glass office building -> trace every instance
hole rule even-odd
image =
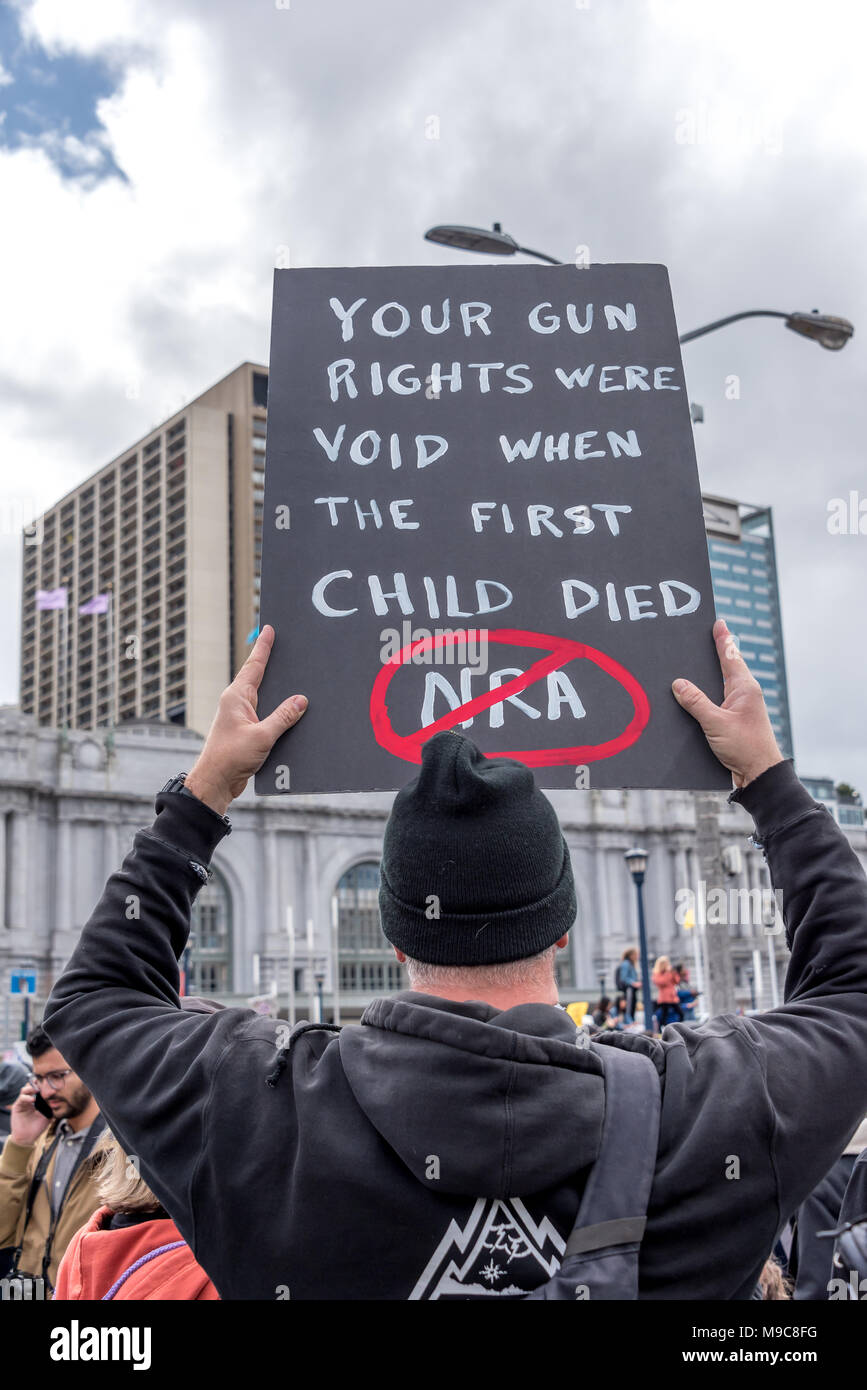
[[[793,756],[792,738],[771,508],[756,508],[728,499],[704,495],[703,500],[712,580],[717,616],[725,619],[762,688],[776,737],[784,756]]]

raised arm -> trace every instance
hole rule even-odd
[[[725,681],[725,701],[719,708],[688,682],[675,682],[674,692],[682,705],[698,719],[716,756],[732,771],[737,790],[731,796],[752,814],[775,890],[779,890],[787,942],[792,953],[786,979],[784,1004],[743,1023],[763,1070],[775,1128],[773,1151],[781,1219],[786,1218],[834,1163],[867,1108],[867,877],[848,841],[828,811],[811,798],[777,748],[758,684],[751,676],[723,622],[717,622],[714,631]]]
[[[228,1043],[253,1017],[251,1010],[231,1009],[204,1016],[180,1011],[178,960],[187,942],[193,901],[207,876],[210,857],[229,829],[223,814],[265,758],[276,738],[299,719],[307,703],[302,696],[288,699],[264,721],[256,718],[257,693],[273,641],[273,629],[265,626],[245,665],[223,695],[208,737],[186,783],[193,796],[159,793],[153,826],[136,834],[132,851],[109,880],[73,954],[47,1001],[44,1023],[49,1036],[95,1096],[111,1128],[190,1243],[196,1244],[189,1189],[202,1141],[203,1118],[214,1072]]]

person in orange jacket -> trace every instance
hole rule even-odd
[[[54,1300],[105,1300],[182,1301],[219,1300],[219,1293],[140,1174],[134,1161],[128,1158],[112,1135],[104,1134],[93,1151],[100,1161],[94,1182],[103,1203],[74,1235],[60,1263]]]
[[[660,956],[653,965],[652,982],[657,994],[655,1012],[661,1028],[671,1022],[683,1020],[683,1011],[680,1004],[677,991],[679,976],[672,968],[669,956]]]
[[[92,1150],[96,1163],[94,1186],[102,1204],[73,1237],[60,1264],[54,1300],[220,1301],[220,1294],[141,1175],[136,1160],[127,1156],[110,1131],[105,1132]],[[215,1001],[195,996],[183,996],[180,1007],[186,1012],[211,1014],[224,1008]]]

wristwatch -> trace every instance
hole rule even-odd
[[[160,794],[167,793],[173,793],[185,796],[197,801],[199,805],[207,805],[185,786],[186,772],[182,772],[169,780],[160,790]],[[220,815],[212,807],[206,807],[212,814],[217,815],[229,832],[231,832],[231,823],[228,815]]]

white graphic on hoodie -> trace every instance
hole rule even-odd
[[[518,1197],[506,1200],[478,1198],[464,1227],[452,1221],[409,1297],[410,1301],[499,1296],[520,1296],[536,1287],[559,1268],[566,1243],[546,1216],[538,1225]]]

